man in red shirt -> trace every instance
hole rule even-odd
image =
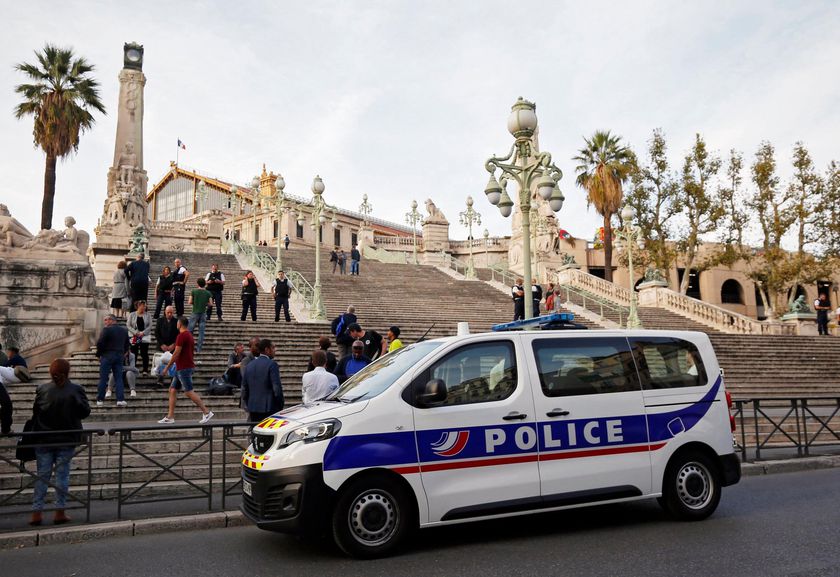
[[[177,321],[179,333],[175,341],[175,349],[171,359],[163,371],[166,375],[174,362],[176,372],[169,389],[169,397],[168,414],[157,422],[164,424],[175,423],[174,416],[178,390],[183,390],[185,395],[201,410],[203,415],[198,423],[203,424],[207,422],[214,416],[213,412],[208,410],[198,394],[194,392],[192,379],[195,366],[194,361],[194,339],[189,329],[189,320],[184,316],[180,316]]]

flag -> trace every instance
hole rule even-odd
[[[186,145],[179,139],[178,138],[177,143],[178,148],[185,150],[186,150]]]

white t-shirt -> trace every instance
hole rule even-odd
[[[337,389],[339,385],[337,377],[333,374],[326,371],[325,367],[315,367],[314,370],[303,374],[302,383],[303,403],[307,404],[322,399]]]

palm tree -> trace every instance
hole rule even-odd
[[[604,234],[605,280],[612,281],[612,236],[611,217],[620,210],[623,197],[622,184],[627,178],[632,168],[633,152],[621,143],[621,137],[612,135],[607,131],[596,131],[592,137],[585,140],[586,145],[573,160],[578,162],[576,184],[587,191],[587,204],[594,207],[603,218]]]
[[[25,63],[18,64],[15,68],[26,75],[33,83],[17,85],[15,92],[23,96],[23,100],[15,109],[15,115],[18,119],[31,114],[34,118],[33,136],[35,145],[41,148],[46,155],[46,162],[41,221],[41,229],[52,228],[57,159],[62,158],[78,150],[80,134],[92,127],[95,122],[91,112],[95,110],[105,114],[105,109],[99,97],[98,82],[88,75],[95,68],[82,57],[75,57],[71,49],[64,49],[47,44],[41,53],[36,51],[37,65]]]

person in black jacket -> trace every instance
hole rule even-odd
[[[83,387],[74,383],[69,380],[70,363],[66,360],[59,358],[52,362],[49,369],[52,381],[38,386],[33,409],[33,430],[38,432],[47,431],[73,431],[82,429],[82,420],[89,416],[91,409]],[[56,493],[54,520],[55,524],[67,523],[71,520],[64,512],[69,485],[70,463],[75,453],[75,446],[80,444],[80,434],[63,432],[49,435],[39,435],[37,441],[39,445],[35,448],[38,479],[34,487],[33,510],[30,525],[40,525],[42,521],[42,512],[48,487],[54,468]]]
[[[149,264],[145,259],[145,254],[141,252],[137,255],[136,260],[128,264],[126,268],[126,275],[129,282],[129,286],[132,303],[132,308],[135,308],[138,301],[146,301],[148,297],[149,279],[150,268]]]
[[[13,404],[7,391],[4,385],[0,383],[0,434],[6,434],[10,432],[12,423],[13,413]]]
[[[109,374],[113,374],[118,407],[125,407],[127,403],[124,398],[123,361],[125,354],[130,349],[130,345],[127,328],[118,324],[114,315],[106,315],[105,320],[105,326],[96,343],[96,354],[100,362],[100,375],[96,403],[98,407],[103,405],[108,383]]]
[[[279,270],[271,290],[275,301],[275,315],[274,322],[278,322],[280,317],[281,310],[284,310],[285,322],[290,322],[289,303],[291,288],[289,281],[286,277],[284,271]]]

